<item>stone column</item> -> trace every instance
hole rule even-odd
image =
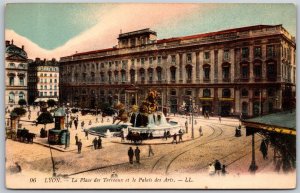
[[[254,67],[253,63],[254,55],[253,50],[253,46],[250,46],[249,49],[249,62],[250,60],[249,65],[249,78],[250,82],[254,82],[254,76],[253,67]]]
[[[183,66],[182,61],[182,53],[180,53],[179,56],[179,82],[181,82],[182,84],[183,80],[183,74],[182,76],[183,71],[182,64]]]
[[[200,52],[199,53],[199,69],[200,69],[199,73],[200,71],[199,75],[200,83],[203,83],[204,72],[203,68],[204,60],[204,56],[203,58],[204,52],[202,51]]]

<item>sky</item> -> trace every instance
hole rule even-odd
[[[273,25],[282,24],[294,37],[296,33],[296,7],[292,4],[181,4],[72,4],[40,4],[42,3],[28,4],[10,4],[6,5],[5,16],[5,40],[14,40],[14,44],[19,46],[24,45],[29,58],[33,59],[37,57],[50,59],[54,58],[58,59],[63,56],[71,55],[77,52],[81,52],[95,50],[112,47],[117,44],[117,38],[120,31],[125,32],[146,28],[150,28],[156,31],[159,39],[189,35],[217,31],[225,29],[261,24],[268,25]]]

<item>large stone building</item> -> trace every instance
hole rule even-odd
[[[29,61],[23,45],[21,48],[15,45],[14,44],[13,40],[11,41],[6,41],[5,60],[5,83],[6,87],[5,94],[5,104],[9,106],[12,106],[17,105],[20,99],[23,99],[27,101],[28,94],[27,89],[27,73],[28,63]]]
[[[164,39],[157,39],[157,33],[148,29],[119,34],[118,45],[111,48],[80,53],[60,58],[60,100],[70,103],[75,106],[95,108],[99,103],[106,102],[110,103],[121,102],[129,106],[142,101],[149,89],[153,88],[159,91],[160,95],[159,104],[170,112],[182,111],[193,102],[194,109],[200,113],[208,112],[214,115],[237,115],[254,116],[288,108],[294,105],[295,97],[296,70],[295,55],[295,39],[280,25],[258,25],[202,34]]]
[[[29,103],[31,104],[35,102],[39,102],[42,101],[47,102],[47,100],[52,99],[56,101],[58,101],[59,93],[59,66],[58,68],[59,63],[54,59],[47,61],[46,59],[42,60],[40,58],[36,58],[33,62],[29,63],[28,72],[28,81],[29,99]]]

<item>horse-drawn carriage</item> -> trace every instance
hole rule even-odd
[[[133,142],[134,144],[141,143],[142,143],[143,140],[152,139],[153,137],[153,135],[150,131],[150,133],[148,132],[142,133],[131,131],[129,131],[127,137],[126,135],[126,140]]]
[[[37,137],[36,136],[36,134],[28,132],[30,131],[28,130],[24,128],[25,129],[18,129],[17,131],[17,135],[16,137],[17,141],[31,143],[33,143],[33,138]]]

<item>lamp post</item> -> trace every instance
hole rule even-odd
[[[192,97],[190,97],[190,108],[192,119],[192,127],[191,131],[192,133],[191,138],[194,139],[194,108],[193,104],[194,102]]]
[[[256,164],[255,157],[255,139],[254,135],[255,137],[255,133],[253,130],[252,137],[252,160],[250,165],[249,170],[251,173],[255,173],[258,167]]]
[[[68,122],[69,118],[69,106],[68,108],[69,104],[70,103],[67,103],[67,107],[65,113],[66,113],[67,121],[66,126],[67,124],[67,131],[65,137],[65,148],[66,150],[69,146],[68,140],[69,130],[69,120]]]

